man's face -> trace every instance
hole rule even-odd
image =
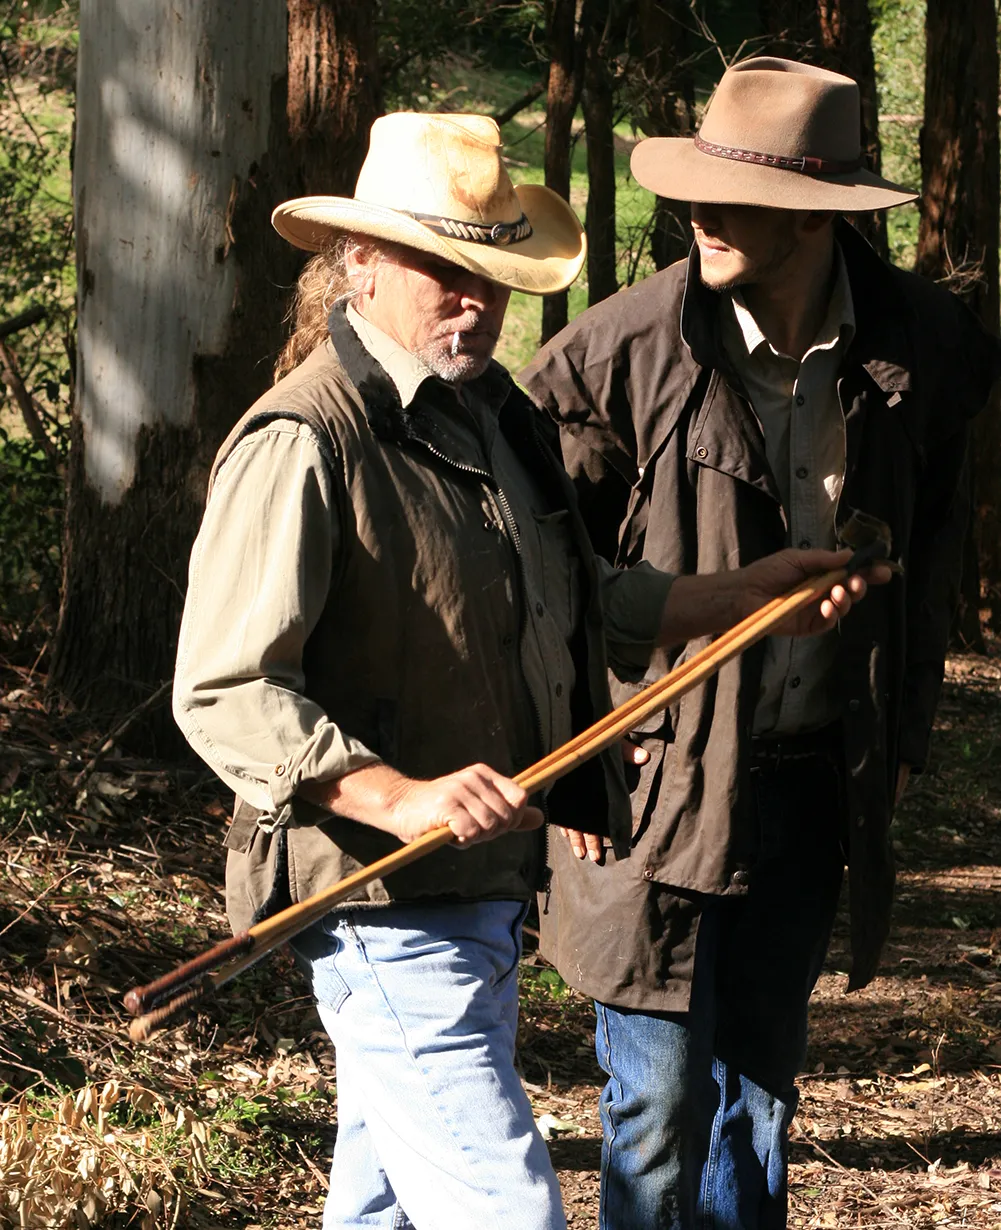
[[[462,383],[485,372],[497,343],[511,291],[459,267],[417,250],[395,246],[372,268],[364,315],[422,361],[438,377],[450,383]]]
[[[701,257],[701,277],[704,284],[713,290],[725,290],[740,286],[773,282],[786,275],[798,246],[797,217],[795,211],[744,205],[722,205],[693,203],[691,207],[692,227]]]

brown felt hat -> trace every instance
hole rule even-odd
[[[662,197],[693,202],[755,205],[776,208],[853,212],[880,209],[913,201],[918,195],[865,169],[860,142],[860,104],[857,84],[850,78],[818,67],[773,57],[755,57],[729,67],[721,78],[695,138],[650,138],[639,142],[632,152],[631,169],[638,183]]]
[[[580,222],[569,204],[551,190],[540,185],[513,185],[503,162],[499,126],[490,116],[400,112],[377,118],[371,129],[369,150],[357,182],[354,197],[312,196],[284,202],[274,210],[271,221],[280,234],[300,248],[318,252],[335,234],[347,232],[385,239],[424,251],[514,290],[543,296],[566,288],[578,276],[586,256],[586,242]]]

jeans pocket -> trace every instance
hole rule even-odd
[[[499,974],[495,985],[499,986],[506,982],[511,976],[517,973],[522,953],[522,927],[530,908],[530,903],[525,902],[518,910],[511,924],[511,936],[513,947],[513,959],[510,965]]]
[[[317,1003],[334,1013],[338,1012],[351,993],[350,988],[339,970],[336,963],[344,948],[344,941],[330,934],[324,925],[323,930],[329,938],[329,951],[311,958],[311,976],[313,993]]]

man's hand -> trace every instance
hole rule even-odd
[[[715,634],[729,629],[776,597],[782,596],[810,577],[842,567],[851,559],[851,550],[835,552],[813,549],[786,549],[729,572],[678,576],[672,584],[662,617],[657,643],[661,645],[678,645],[696,637]],[[885,584],[892,575],[887,565],[876,562],[865,569],[865,577],[857,574],[834,586],[824,597],[778,626],[774,635],[815,635],[830,630],[864,595],[868,584]]]
[[[561,827],[560,832],[566,837],[575,856],[581,860],[589,857],[592,862],[599,863],[603,861],[604,854],[603,839],[599,836]],[[625,763],[637,766],[645,764],[650,758],[650,754],[642,747],[625,738],[620,745]]]
[[[738,571],[736,576],[743,579],[743,595],[746,606],[745,615],[750,615],[773,598],[784,594],[810,577],[842,567],[851,559],[852,551],[847,549],[837,552],[814,550],[788,549],[763,558]],[[865,577],[855,574],[833,587],[826,596],[781,624],[774,631],[773,635],[808,636],[821,634],[833,628],[839,619],[848,614],[854,602],[860,601],[865,595],[868,583],[885,584],[892,575],[888,567],[878,562],[867,568]]]
[[[476,764],[449,775],[427,781],[409,778],[384,764],[371,764],[332,782],[306,784],[299,790],[303,797],[339,814],[391,833],[407,844],[430,830],[449,825],[460,846],[490,840],[510,831],[527,831],[540,827],[544,820],[541,810],[527,805],[527,793],[513,781],[483,764]]]

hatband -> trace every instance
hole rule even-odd
[[[525,240],[533,234],[532,225],[524,213],[515,222],[475,223],[405,210],[398,211],[418,221],[430,230],[450,238],[503,247]]]
[[[796,157],[767,154],[708,142],[697,133],[694,137],[694,147],[708,156],[772,167],[812,175],[829,175],[845,174],[859,169],[864,165],[862,156],[849,160],[830,160],[807,155]]]

